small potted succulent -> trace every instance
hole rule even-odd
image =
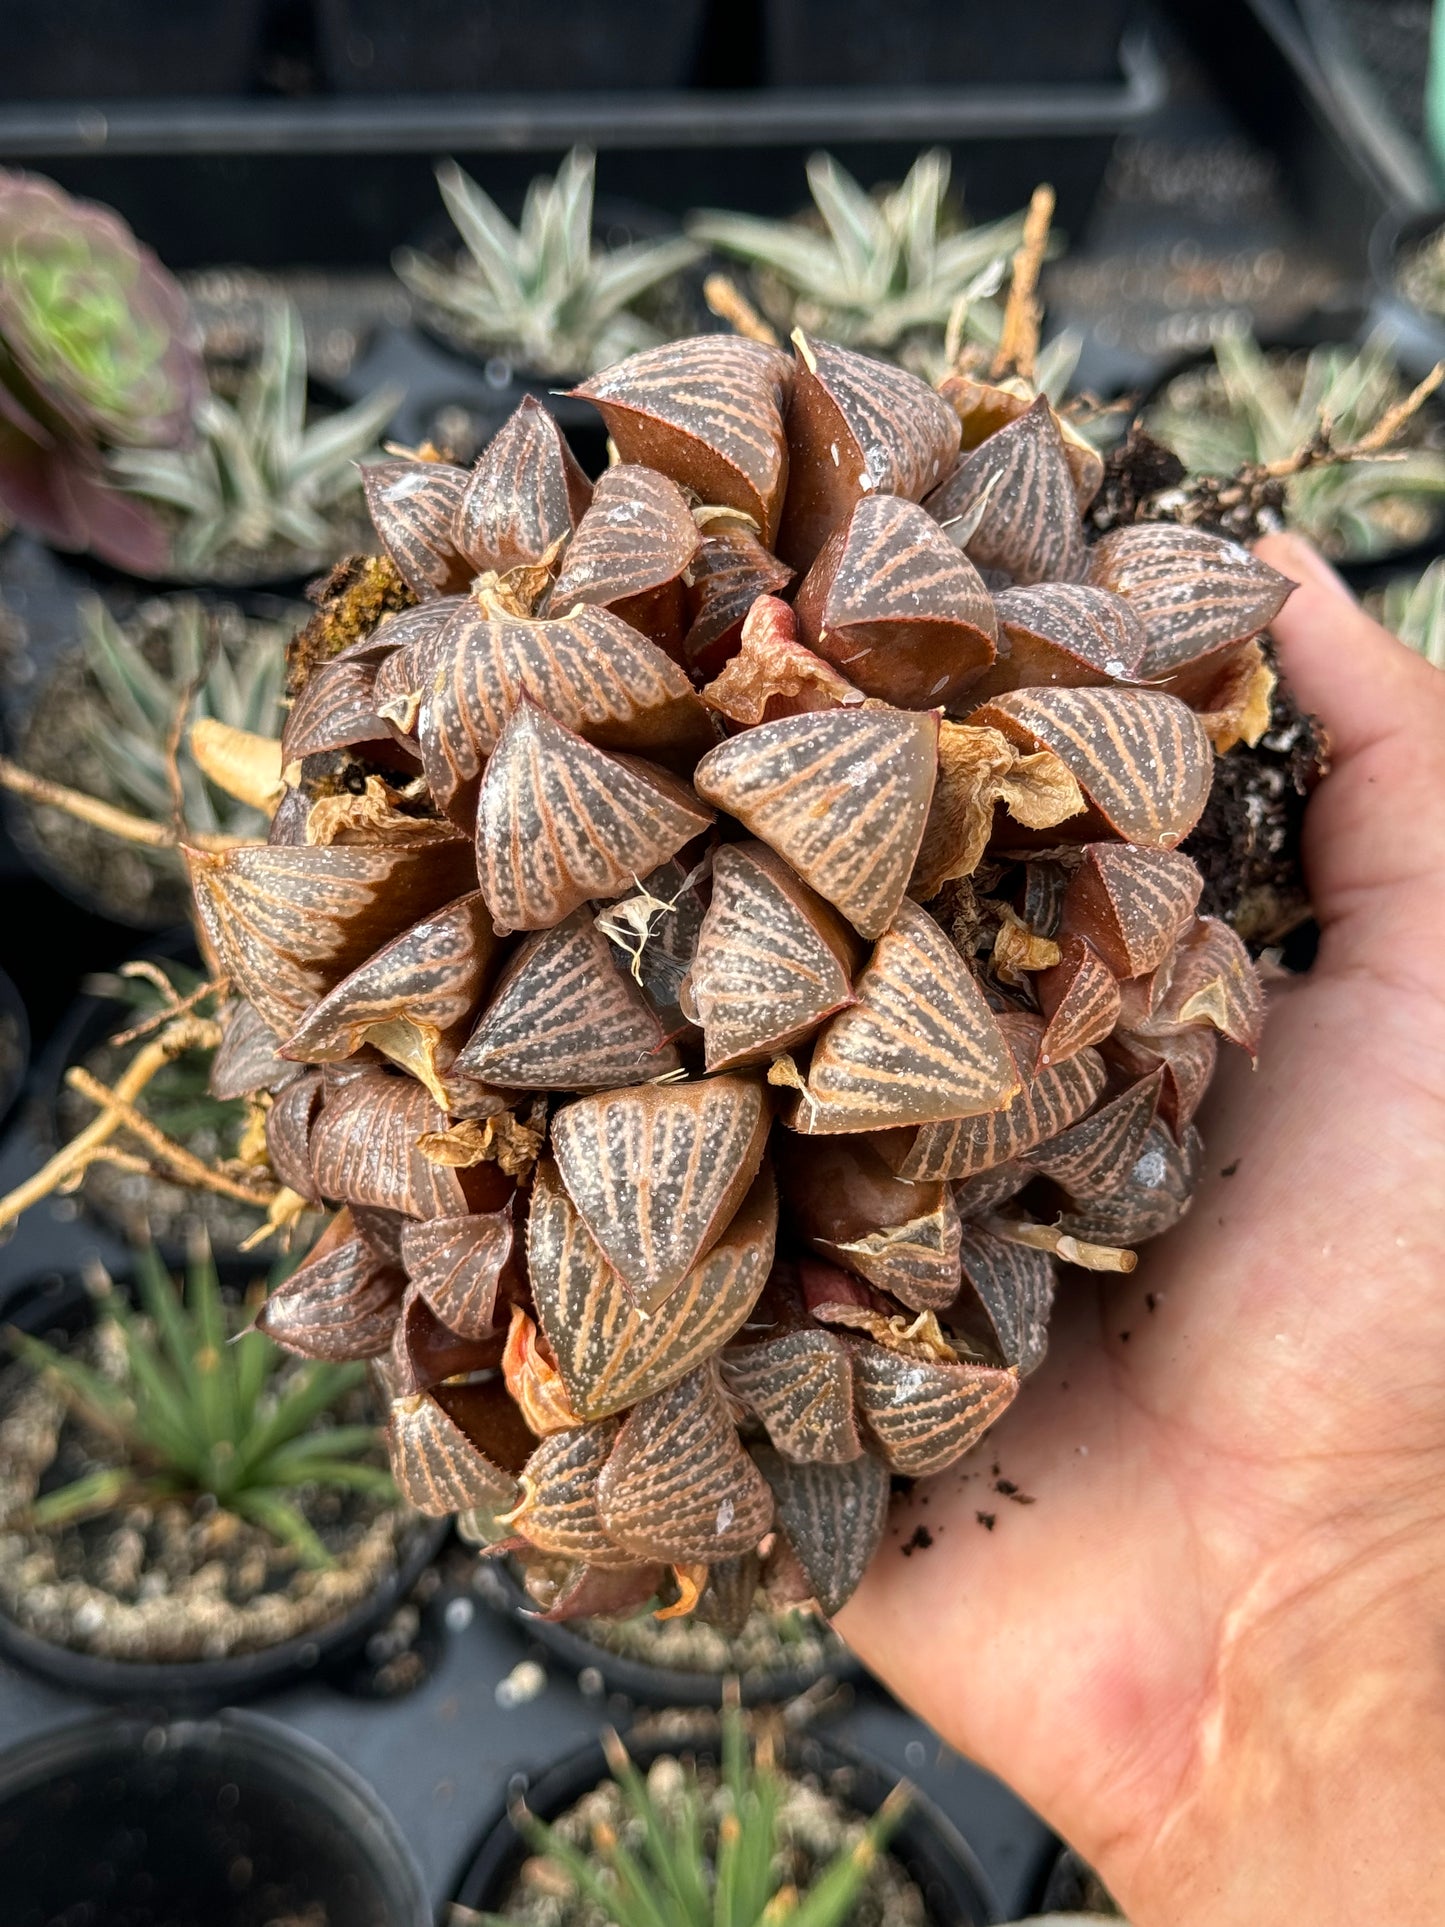
[[[401,249],[394,258],[396,270],[417,301],[421,319],[445,344],[483,361],[505,407],[515,405],[519,394],[504,395],[514,376],[544,392],[563,379],[575,380],[663,338],[664,331],[638,312],[638,304],[666,302],[667,286],[703,252],[687,238],[635,232],[599,246],[594,234],[595,157],[579,147],[565,156],[554,179],[539,175],[529,186],[519,223],[514,227],[483,188],[451,160],[436,170],[442,197],[456,230],[456,242],[430,250]]]
[[[190,732],[176,727],[205,719],[229,731],[272,738],[280,726],[286,640],[293,624],[283,617],[251,618],[230,602],[208,603],[194,595],[150,596],[118,620],[104,596],[86,591],[74,603],[78,647],[61,653],[10,728],[21,789],[7,800],[19,848],[68,894],[115,921],[152,929],[168,929],[186,920],[189,894],[172,827],[179,798],[182,821],[199,835],[244,838],[264,833],[265,812],[228,794],[205,775],[192,750]],[[77,814],[76,793],[102,808]],[[122,812],[134,834],[117,835]]]
[[[994,352],[998,345],[1003,309],[994,299],[1023,233],[1023,214],[971,228],[948,196],[951,159],[944,148],[921,152],[901,185],[869,194],[829,153],[813,154],[806,172],[814,207],[806,219],[784,222],[713,209],[692,214],[685,225],[695,239],[746,264],[761,311],[785,339],[795,327],[842,344],[895,358],[931,380],[949,372],[965,342]],[[1041,385],[1055,392],[1054,369],[1039,370]]]
[[[1385,332],[1401,364],[1414,379],[1425,377],[1445,356],[1445,209],[1438,207],[1425,212],[1413,207],[1388,211],[1376,225],[1370,240],[1370,260],[1373,283],[1373,316]]]
[[[284,1724],[248,1710],[229,1709],[204,1719],[167,1721],[124,1714],[76,1719],[0,1753],[0,1852],[5,1864],[7,1916],[11,1921],[203,1922],[216,1927],[428,1927],[432,1917],[420,1870],[395,1820],[349,1763]]]
[[[1177,453],[1191,475],[1229,476],[1247,465],[1289,464],[1327,422],[1332,439],[1342,447],[1362,441],[1410,393],[1386,341],[1378,334],[1361,346],[1327,345],[1306,350],[1264,349],[1245,333],[1229,333],[1216,342],[1214,355],[1164,380],[1143,417],[1148,431]],[[1383,459],[1332,463],[1282,475],[1283,507],[1291,522],[1338,562],[1355,564],[1429,545],[1445,522],[1445,427],[1429,403],[1409,418]]]
[[[92,1695],[217,1702],[282,1681],[321,1658],[351,1651],[397,1605],[437,1541],[402,1504],[379,1457],[375,1413],[363,1366],[289,1360],[252,1322],[265,1299],[264,1274],[230,1297],[208,1253],[192,1258],[182,1291],[152,1250],[141,1250],[130,1274],[139,1306],[101,1272],[91,1276],[87,1295],[57,1306],[45,1295],[12,1304],[8,1364],[0,1381],[0,1647],[26,1664]]]
[[[1445,669],[1445,558],[1437,558],[1419,575],[1398,575],[1363,597],[1371,612],[1407,645],[1437,667]]]
[[[969,1927],[996,1917],[983,1878],[966,1846],[932,1809],[869,1762],[843,1756],[813,1738],[784,1750],[766,1723],[752,1739],[737,1705],[730,1705],[717,1728],[671,1742],[654,1737],[627,1747],[614,1733],[544,1776],[492,1831],[463,1879],[454,1913],[466,1927],[579,1927],[602,1918],[623,1927],[716,1927],[759,1927],[785,1919],[802,1927]]]

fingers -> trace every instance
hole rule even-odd
[[[1338,759],[1347,758],[1420,720],[1416,705],[1445,716],[1445,678],[1405,647],[1362,609],[1343,580],[1305,538],[1292,534],[1267,535],[1254,545],[1258,557],[1298,584],[1271,626],[1282,668],[1301,706],[1324,722]]]
[[[1313,904],[1328,941],[1322,961],[1377,968],[1411,954],[1423,965],[1439,959],[1445,942],[1445,777],[1445,675],[1415,655],[1364,612],[1339,577],[1308,543],[1294,535],[1261,539],[1257,553],[1299,585],[1271,626],[1283,673],[1299,703],[1323,721],[1332,745],[1333,771],[1311,800],[1304,829],[1304,859]]]

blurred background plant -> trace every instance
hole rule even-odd
[[[1400,576],[1389,582],[1382,591],[1367,595],[1366,604],[1382,623],[1427,661],[1445,670],[1445,558],[1437,558],[1419,576]]]
[[[1186,370],[1169,382],[1144,419],[1149,432],[1177,452],[1191,474],[1226,478],[1247,465],[1285,461],[1309,446],[1325,428],[1334,446],[1346,446],[1370,433],[1409,390],[1384,339],[1376,335],[1361,347],[1333,344],[1302,352],[1266,351],[1248,334],[1231,331],[1216,341],[1213,362]],[[1428,409],[1411,418],[1403,452],[1309,468],[1284,482],[1288,521],[1336,560],[1363,560],[1413,546],[1439,529],[1445,507],[1445,450],[1437,444],[1437,419]]]
[[[403,398],[399,387],[383,387],[343,410],[308,423],[308,370],[304,330],[293,304],[279,301],[267,313],[260,356],[241,379],[235,402],[208,390],[195,408],[196,439],[188,448],[123,449],[110,457],[109,471],[124,489],[158,508],[171,531],[170,568],[190,581],[207,582],[305,574],[326,565],[364,538],[359,463],[376,456],[379,437]]]
[[[152,1249],[141,1249],[133,1260],[140,1312],[112,1285],[98,1292],[98,1311],[113,1340],[95,1364],[13,1329],[8,1340],[23,1360],[60,1386],[74,1414],[106,1443],[111,1462],[42,1494],[31,1506],[28,1524],[54,1527],[140,1503],[205,1496],[270,1534],[308,1567],[327,1568],[333,1559],[294,1499],[299,1489],[317,1485],[394,1497],[389,1474],[366,1458],[378,1448],[375,1426],[327,1422],[340,1400],[365,1380],[363,1365],[297,1364],[248,1322],[266,1293],[263,1281],[248,1297],[244,1316],[226,1304],[210,1252],[191,1259],[183,1291]]]
[[[155,514],[112,487],[103,460],[108,449],[176,449],[187,441],[205,378],[189,309],[179,286],[116,213],[95,203],[76,199],[43,177],[4,169],[0,174],[0,506],[14,522],[60,550],[89,550],[112,564],[144,575],[158,572],[167,562],[167,534]]]
[[[540,376],[582,377],[662,338],[657,330],[631,308],[638,299],[700,259],[702,248],[687,238],[639,239],[617,247],[594,247],[595,156],[576,147],[567,154],[554,177],[537,176],[529,185],[518,224],[513,226],[486,192],[452,160],[435,171],[443,199],[464,245],[464,253],[450,264],[417,249],[399,249],[394,258],[395,271],[445,332],[474,351],[498,356]]]

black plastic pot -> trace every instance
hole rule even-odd
[[[661,9],[643,0],[613,0],[603,7],[590,0],[413,0],[405,7],[392,0],[319,0],[319,36],[322,73],[330,86],[346,92],[550,91],[681,87],[692,80],[700,48],[706,0],[676,0]]]
[[[1386,329],[1402,366],[1413,378],[1424,378],[1445,355],[1445,317],[1428,313],[1413,304],[1398,285],[1399,267],[1412,251],[1445,226],[1445,206],[1423,211],[1413,208],[1393,208],[1378,221],[1369,240],[1372,289],[1371,319]]]
[[[969,1845],[933,1805],[917,1794],[887,1850],[902,1865],[924,1896],[929,1927],[982,1927],[1001,1918],[990,1884]],[[787,1763],[794,1771],[820,1774],[836,1796],[861,1814],[870,1815],[880,1807],[896,1777],[878,1762],[809,1733],[789,1745]],[[499,1907],[530,1849],[509,1808],[495,1819],[462,1879],[455,1896],[460,1905],[483,1911]],[[513,1792],[524,1796],[528,1811],[542,1820],[553,1821],[609,1776],[601,1745],[595,1742]],[[711,1743],[689,1740],[685,1746],[651,1740],[629,1741],[629,1752],[644,1771],[659,1757],[684,1752],[704,1758],[715,1758]]]
[[[25,1005],[14,983],[4,971],[0,969],[0,1125],[6,1121],[23,1087],[29,1064],[30,1044],[29,1024]]]
[[[160,1927],[160,1923],[205,1921],[207,1927],[259,1927],[279,1919],[323,1919],[337,1927],[428,1927],[431,1916],[419,1871],[400,1829],[367,1784],[330,1750],[254,1713],[228,1711],[211,1720],[160,1725],[116,1717],[87,1720],[25,1743],[0,1758],[0,1861],[4,1867],[6,1927],[54,1927],[63,1920],[93,1927]]]
[[[0,0],[0,30],[7,52],[0,74],[0,98],[30,101],[72,98],[92,102],[142,96],[242,94],[248,92],[259,68],[264,0],[189,0],[182,6],[159,0]]]
[[[282,1690],[311,1677],[328,1677],[346,1672],[374,1634],[406,1598],[429,1564],[438,1556],[450,1532],[450,1521],[417,1517],[396,1567],[370,1596],[327,1625],[270,1647],[213,1660],[137,1664],[70,1650],[28,1632],[0,1611],[0,1655],[77,1695],[106,1702],[199,1713]],[[90,1298],[76,1279],[61,1278],[18,1289],[6,1298],[0,1322],[37,1335],[77,1334],[94,1316]],[[256,1275],[257,1265],[219,1262],[222,1283],[239,1283]]]
[[[1011,9],[1003,33],[996,9],[977,0],[897,0],[883,8],[873,0],[765,0],[765,75],[770,84],[792,86],[1017,84],[1021,85],[1100,84],[1119,78],[1119,45],[1133,7],[1130,0],[1025,0]]]
[[[590,1671],[600,1677],[604,1691],[643,1706],[720,1706],[722,1699],[723,1675],[653,1665],[609,1650],[567,1623],[541,1620],[524,1589],[503,1563],[494,1560],[483,1562],[476,1576],[476,1589],[486,1602],[509,1615],[522,1631],[574,1677]],[[841,1682],[856,1680],[865,1670],[851,1654],[822,1669],[792,1668],[745,1676],[740,1681],[743,1701],[748,1704],[786,1703],[825,1678]]]

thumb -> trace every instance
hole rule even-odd
[[[1259,556],[1298,585],[1271,626],[1283,675],[1301,706],[1319,717],[1329,735],[1334,766],[1307,810],[1304,835],[1305,875],[1325,938],[1324,965],[1378,968],[1408,955],[1433,966],[1433,979],[1445,988],[1445,675],[1411,652],[1360,607],[1342,580],[1309,543],[1296,535],[1272,535],[1255,545]]]

